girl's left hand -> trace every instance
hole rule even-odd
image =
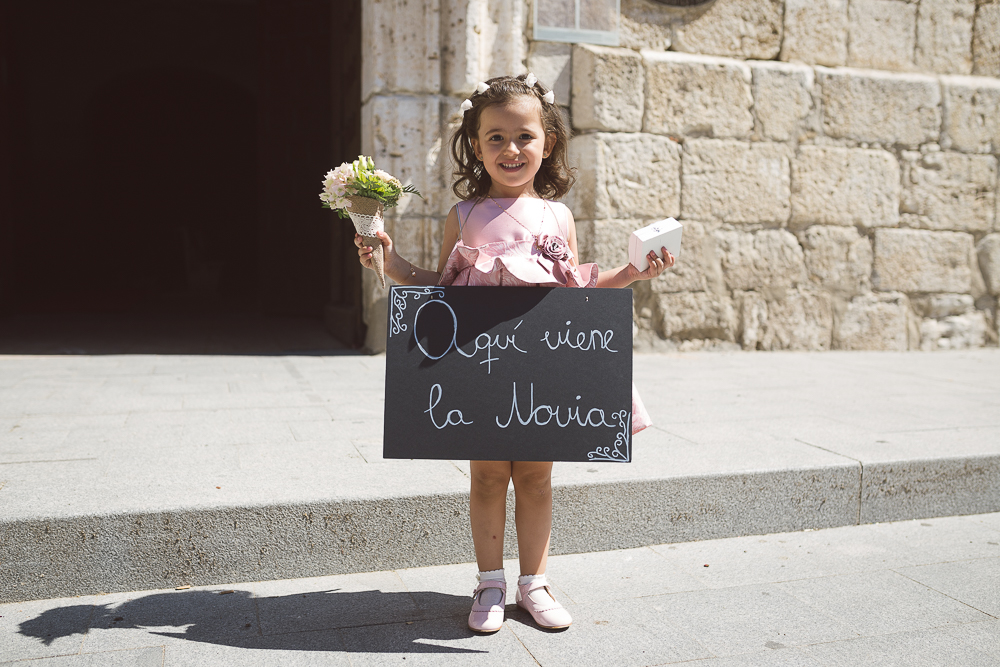
[[[664,270],[673,266],[675,262],[675,258],[665,247],[661,247],[662,257],[658,256],[654,251],[650,251],[647,257],[649,262],[649,266],[645,271],[639,272],[635,279],[639,280],[647,280],[655,278],[661,274]]]

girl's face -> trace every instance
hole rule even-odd
[[[542,163],[542,159],[549,156],[556,139],[554,134],[546,135],[542,124],[540,102],[534,97],[522,96],[502,105],[492,105],[480,113],[478,137],[471,139],[477,158],[482,161],[487,172],[492,178],[490,195],[494,197],[518,197],[525,194],[534,194],[533,180]]]

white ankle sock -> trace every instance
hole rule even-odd
[[[505,582],[504,568],[500,568],[500,569],[488,571],[480,571],[477,576],[478,581],[487,581],[489,580]]]
[[[500,589],[494,588],[490,588],[482,591],[479,596],[479,602],[484,605],[488,606],[499,605],[503,599],[503,593]],[[488,571],[480,571],[477,575],[477,580],[481,582],[484,581],[496,581],[505,582],[504,568]]]
[[[545,588],[536,588],[528,594],[529,599],[536,604],[549,604],[555,601]],[[523,586],[530,583],[539,582],[546,586],[548,585],[546,575],[544,574],[526,575],[521,575],[518,579],[518,585]]]

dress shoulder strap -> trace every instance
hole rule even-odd
[[[464,200],[466,201],[461,201],[456,204],[456,211],[458,216],[459,230],[459,240],[462,240],[463,231],[464,227],[468,220],[474,207],[478,204],[479,200]]]
[[[568,240],[569,234],[569,230],[568,221],[565,216],[559,209],[560,204],[561,203],[546,199],[542,199],[554,216],[558,231],[559,231],[563,238]]]

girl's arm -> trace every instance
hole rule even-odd
[[[448,257],[458,238],[458,220],[456,210],[454,206],[445,224],[444,234],[438,271],[433,271],[414,265],[396,253],[392,239],[384,232],[377,232],[382,244],[385,259],[384,266],[385,275],[400,285],[412,285],[416,286],[431,285],[437,285],[439,281]],[[359,249],[359,258],[361,263],[365,268],[372,269],[372,246],[363,246],[362,236],[355,234],[355,243]]]
[[[649,266],[646,270],[641,272],[631,263],[608,270],[599,272],[597,287],[610,288],[621,288],[626,287],[638,280],[648,280],[659,276],[665,269],[673,266],[675,259],[673,255],[667,251],[665,247],[661,247],[662,257],[658,256],[653,250],[648,254]]]
[[[661,274],[665,269],[673,266],[675,257],[662,247],[663,257],[658,256],[651,250],[648,257],[650,264],[646,271],[640,272],[632,264],[628,264],[604,271],[599,272],[596,287],[609,288],[621,288],[626,287],[638,280],[646,280],[654,278]],[[575,267],[577,263],[575,259],[578,255],[577,246],[577,237],[574,218],[571,211],[567,209],[569,237],[567,241],[574,256],[572,263]]]
[[[458,206],[454,205],[450,211],[445,223],[437,271],[439,278],[443,272],[447,262],[455,245],[458,240],[460,231],[459,227]]]

